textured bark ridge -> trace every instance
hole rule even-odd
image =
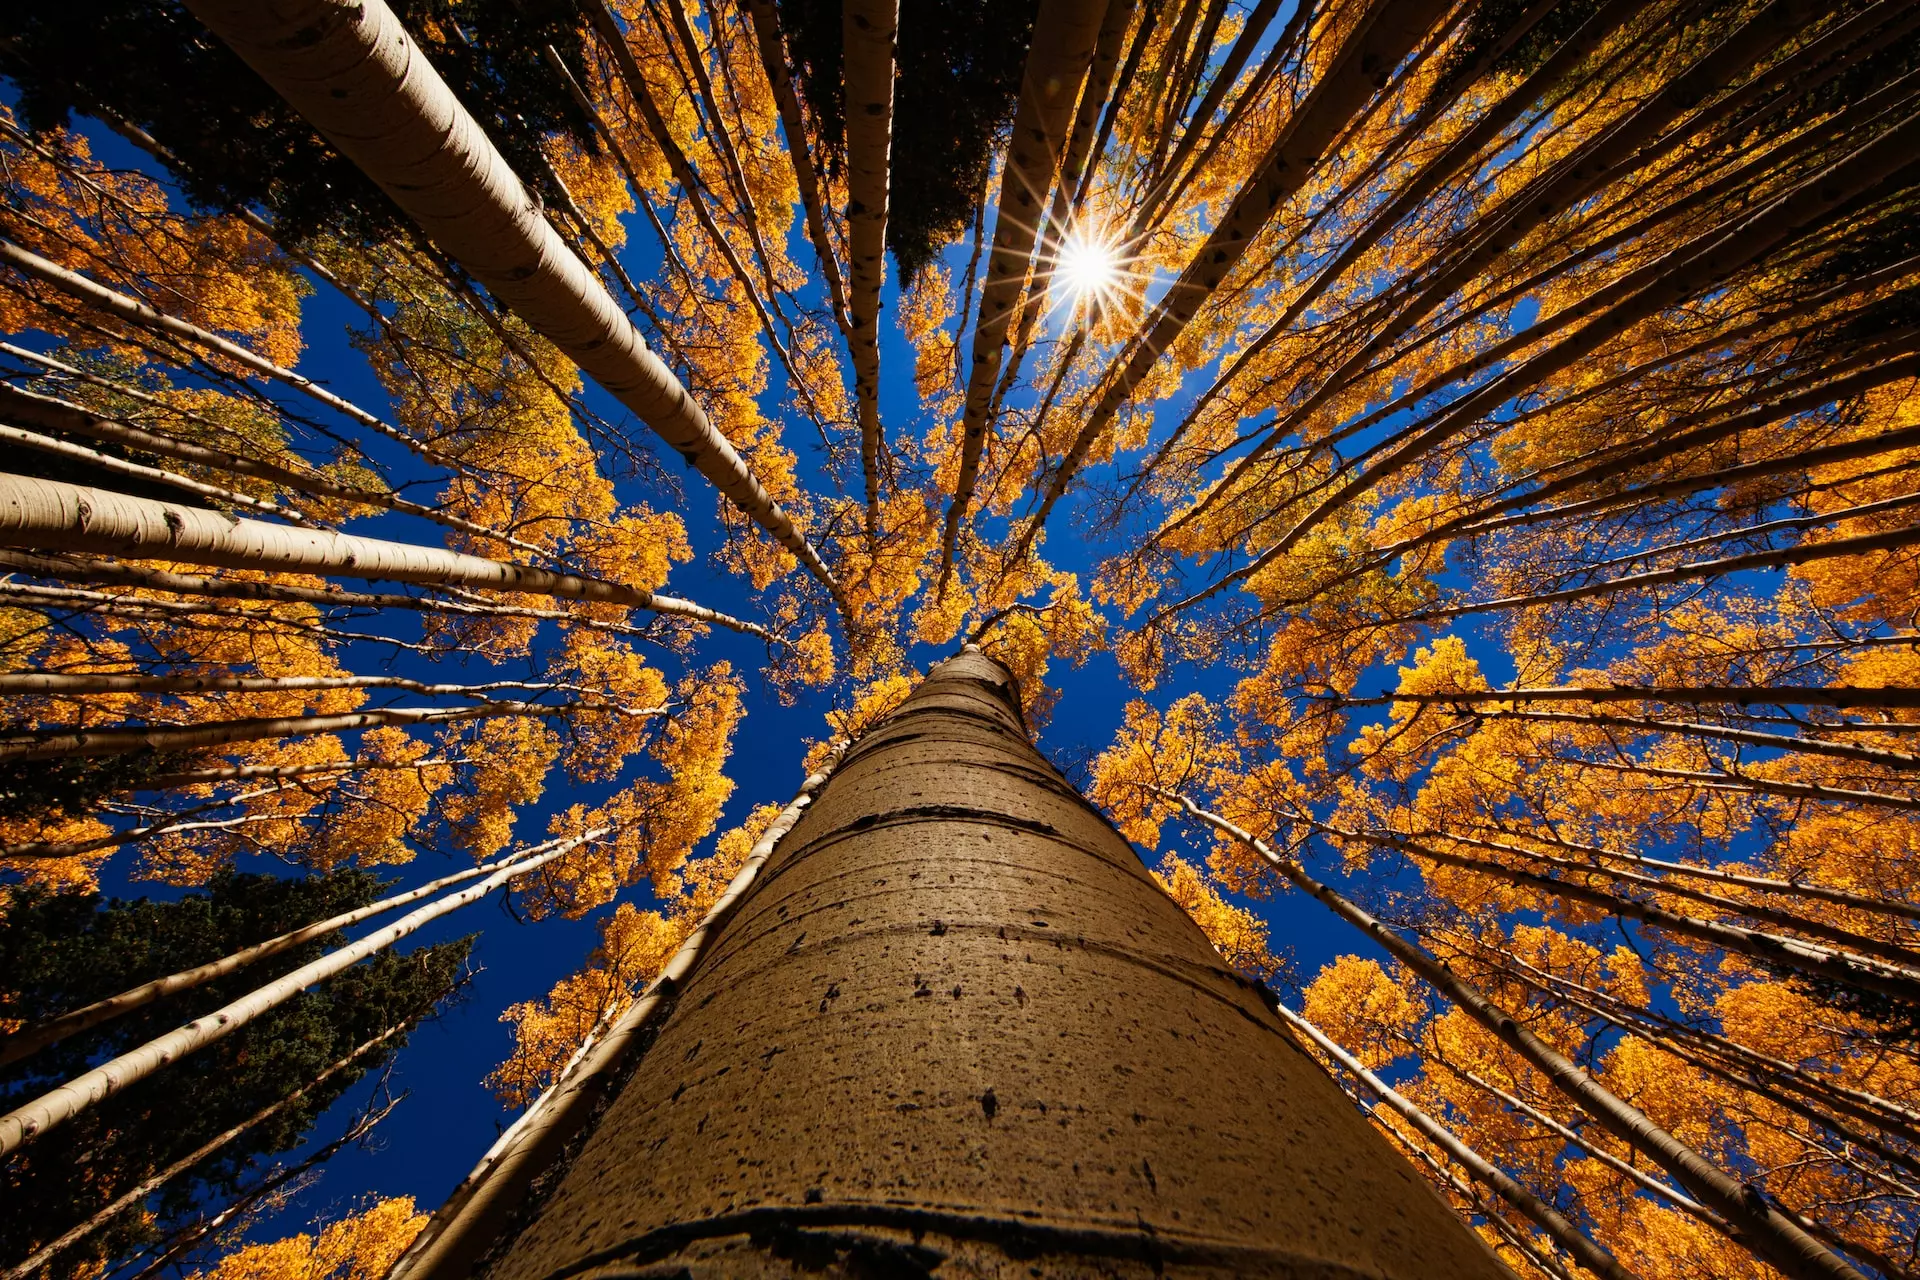
[[[1031,746],[1005,669],[971,649],[935,669],[900,710],[857,743],[717,937],[634,1075],[527,1227],[487,1272],[495,1280],[588,1276],[1111,1276],[1490,1277],[1508,1274],[1285,1032],[1257,989],[1226,968],[1195,925],[1155,885],[1129,846]]]

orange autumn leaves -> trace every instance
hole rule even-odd
[[[296,1233],[271,1242],[243,1246],[223,1255],[215,1265],[192,1273],[192,1280],[381,1280],[427,1222],[426,1215],[417,1211],[411,1196],[377,1200],[330,1222],[316,1223],[317,1231]]]
[[[1788,694],[1812,679],[1866,692],[1913,687],[1910,648],[1808,647],[1796,581],[1776,599],[1682,606],[1604,667],[1584,666],[1546,647],[1504,655],[1523,665],[1515,686],[1635,690],[1649,706],[1595,698],[1445,700],[1491,687],[1461,635],[1441,635],[1398,670],[1395,694],[1357,704],[1255,671],[1220,704],[1189,694],[1165,706],[1131,703],[1114,744],[1095,761],[1092,793],[1132,840],[1163,849],[1184,795],[1309,864],[1329,867],[1530,1028],[1721,1167],[1751,1170],[1771,1195],[1872,1258],[1898,1257],[1912,1229],[1898,1171],[1900,1117],[1920,1091],[1920,1075],[1881,1008],[1808,986],[1805,974],[1756,960],[1541,887],[1549,873],[1705,922],[1746,926],[1759,910],[1775,931],[1823,938],[1827,929],[1898,948],[1911,940],[1916,828],[1904,773],[1889,765],[1778,749],[1746,759],[1737,742],[1709,735],[1764,718],[1660,697],[1729,684]],[[1303,1015],[1476,1149],[1546,1197],[1565,1186],[1581,1227],[1642,1277],[1773,1276],[1677,1193],[1665,1195],[1630,1175],[1635,1153],[1594,1125],[1490,1033],[1404,972],[1355,954],[1329,962],[1301,993]],[[1216,839],[1202,866],[1165,852],[1161,877],[1228,958],[1253,973],[1231,918],[1236,893],[1270,896],[1282,882],[1235,841]],[[1904,749],[1908,710],[1857,712],[1863,730],[1834,739]],[[1443,1157],[1383,1106],[1372,1113],[1402,1144]],[[1519,1268],[1537,1264],[1491,1230],[1488,1242]],[[1839,713],[1800,713],[1810,741]],[[1404,836],[1454,859],[1395,852]],[[1469,1218],[1485,1208],[1446,1190]]]
[[[237,217],[186,215],[175,210],[164,186],[146,175],[98,164],[85,137],[65,130],[28,139],[11,110],[0,106],[0,152],[5,153],[11,207],[0,219],[8,238],[66,268],[88,274],[107,270],[101,282],[120,289],[151,290],[165,312],[222,334],[277,363],[291,365],[301,354],[300,303],[310,287],[287,267],[273,243]],[[13,290],[0,290],[0,328],[12,334],[35,329],[88,344],[104,336],[49,292],[36,301]]]
[[[700,923],[745,862],[753,846],[781,809],[770,803],[752,810],[743,823],[720,836],[712,855],[683,864],[654,882],[665,910],[642,910],[624,901],[601,923],[601,940],[580,971],[559,981],[543,1000],[512,1004],[500,1017],[513,1026],[515,1045],[511,1056],[487,1077],[487,1082],[504,1105],[522,1108],[555,1082],[569,1060],[592,1035],[614,1022]]]
[[[1705,277],[1539,378],[1516,376],[1646,279],[1852,152],[1858,123],[1831,74],[1876,54],[1814,49],[1865,11],[1843,5],[1791,25],[1754,6],[1616,5],[1500,125],[1475,136],[1541,69],[1566,32],[1484,59],[1498,6],[1456,11],[1341,129],[1093,440],[1083,505],[1023,531],[1147,309],[1132,297],[1096,326],[1050,314],[992,416],[977,501],[950,584],[933,587],[979,271],[962,243],[898,303],[920,413],[889,414],[877,532],[866,533],[846,361],[797,231],[799,186],[751,32],[737,7],[614,6],[636,77],[595,44],[582,86],[603,147],[543,140],[572,207],[549,212],[775,496],[834,560],[853,615],[835,620],[786,553],[720,503],[726,567],[778,639],[762,671],[777,697],[832,686],[829,738],[858,736],[908,696],[919,646],[973,639],[1016,673],[1031,725],[1055,709],[1047,677],[1110,646],[1141,693],[1095,772],[1093,791],[1232,965],[1281,973],[1255,897],[1275,894],[1273,875],[1235,843],[1163,851],[1178,794],[1384,895],[1383,902],[1674,1127],[1839,1235],[1885,1247],[1913,1170],[1614,1023],[1680,1010],[1720,1037],[1912,1108],[1915,1088],[1866,1007],[1821,1012],[1803,981],[1521,880],[1549,872],[1698,922],[1809,931],[1894,953],[1910,945],[1916,861],[1911,707],[1683,700],[1700,689],[1920,688],[1910,625],[1920,604],[1911,486],[1914,426],[1907,252],[1872,189],[1834,220],[1795,225],[1787,254]],[[252,774],[181,782],[165,804],[5,821],[0,841],[59,845],[63,856],[6,860],[22,876],[82,886],[132,823],[161,824],[129,853],[144,873],[191,884],[243,854],[314,867],[399,864],[429,845],[487,858],[538,838],[614,828],[547,867],[522,895],[533,915],[606,913],[589,967],[513,1015],[521,1049],[496,1085],[524,1102],[669,953],[726,862],[696,856],[732,794],[725,763],[755,674],[704,652],[702,629],[612,606],[445,593],[393,647],[475,683],[439,704],[493,708],[449,725],[248,742],[169,767]],[[97,164],[79,137],[8,135],[10,237],[288,365],[297,360],[308,273],[323,270],[367,316],[354,338],[386,394],[393,435],[372,450],[267,407],[255,378],[188,387],[154,342],[33,288],[0,294],[0,320],[65,340],[61,392],[192,440],[354,483],[360,497],[317,499],[249,474],[233,488],[338,523],[411,493],[453,520],[419,538],[660,590],[693,550],[670,488],[593,409],[575,369],[416,243],[299,245],[306,269],[237,217],[178,213],[161,184]],[[1140,10],[1136,65],[1075,213],[1136,230],[1132,284],[1178,275],[1371,11],[1339,2],[1272,29],[1240,79],[1207,75],[1257,10],[1185,4]],[[1421,1096],[1551,1193],[1565,1181],[1592,1227],[1648,1277],[1749,1266],[1689,1212],[1575,1152],[1447,1063],[1551,1111],[1531,1080],[1399,975],[1342,960],[1307,988],[1309,1014],[1370,1061],[1422,1064]],[[220,572],[213,593],[92,582],[81,633],[45,625],[46,599],[3,615],[9,665],[79,674],[177,673],[332,680],[366,668],[367,612],[253,591],[330,591],[317,577]],[[347,712],[389,703],[360,689],[23,699],[27,728]],[[1772,23],[1705,96],[1661,89],[1749,19]],[[1671,698],[1447,701],[1494,686],[1664,689]],[[588,791],[543,830],[523,820],[564,780]],[[845,191],[828,171],[824,240],[840,246]],[[1352,701],[1396,665],[1402,702]],[[430,478],[382,460],[406,445],[433,460]],[[1638,143],[1597,164],[1591,148],[1646,123]],[[1446,405],[1491,386],[1509,392],[1454,420]],[[1185,689],[1202,670],[1236,682],[1207,698]],[[1740,553],[1775,557],[1742,573],[1710,568]],[[1864,536],[1879,548],[1839,558],[1821,549]],[[621,900],[644,881],[661,897],[656,911]],[[1395,222],[1374,216],[1431,177]],[[1202,7],[1217,20],[1187,48]]]

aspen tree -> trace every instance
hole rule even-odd
[[[65,14],[36,15],[0,53],[22,92],[0,121],[6,535],[0,555],[0,899],[127,874],[192,887],[245,855],[326,871],[452,848],[478,865],[397,899],[425,911],[523,866],[526,821],[569,849],[513,878],[525,919],[594,917],[600,945],[575,974],[515,995],[488,1087],[521,1112],[398,1263],[400,1275],[545,1274],[556,1268],[1231,1271],[1298,1268],[1669,1277],[1903,1274],[1920,1216],[1920,644],[1920,315],[1912,224],[1920,10],[1899,0],[1556,0],[1271,2],[1018,0],[915,6],[619,0],[538,13],[498,0],[427,14],[319,0],[269,14],[193,0],[268,84],[187,19],[108,2],[103,51],[144,32],[152,56],[87,67]],[[767,644],[759,681],[780,701],[817,687],[832,707],[800,801],[760,807],[707,852],[733,792],[727,755],[756,681],[720,627]],[[277,974],[316,925],[34,1014],[48,1062],[154,1018],[147,997]],[[1071,743],[1088,685],[1056,674],[1114,648],[1121,731],[1091,768],[1095,813],[1031,745]],[[722,489],[715,537],[676,511],[671,476],[597,409],[587,373]],[[1400,958],[1338,957],[1292,999],[1293,883]],[[1042,330],[1066,229],[1114,231],[1111,294]],[[755,596],[736,618],[667,594],[670,576],[719,544],[710,566]],[[348,304],[371,395],[325,349],[309,278]],[[311,1237],[233,1256],[222,1272],[363,1264]],[[157,1271],[298,1176],[296,1165],[156,1249]],[[85,110],[169,179],[101,164],[64,110]],[[900,262],[899,368],[880,369],[886,249]],[[410,1207],[377,1233],[383,1267],[417,1227]],[[27,1150],[28,1163],[99,1127],[107,1107]],[[917,645],[974,645],[922,680]],[[128,1177],[66,1220],[85,1224],[142,1182]],[[64,1254],[113,1261],[115,1226]]]
[[[867,534],[870,543],[878,537],[879,460],[884,441],[878,406],[879,372],[878,331],[881,287],[885,274],[885,250],[889,195],[899,0],[851,0],[842,7],[844,63],[848,245],[850,272],[848,312],[866,499]]]
[[[576,256],[557,243],[548,224],[533,214],[520,183],[471,117],[465,114],[385,5],[333,13],[323,4],[303,18],[215,7],[210,3],[195,8],[269,81],[336,142],[481,281],[630,407],[709,478],[722,493],[787,546],[832,592],[839,586],[815,551],[618,310]],[[414,165],[429,156],[455,184],[432,199],[425,197]],[[435,116],[445,114],[460,122],[456,151],[448,150]],[[304,37],[309,25],[330,42],[319,48]],[[374,118],[386,124],[378,133],[367,128]]]
[[[1002,170],[988,268],[974,328],[972,360],[968,370],[960,465],[943,535],[940,580],[942,590],[952,569],[959,525],[971,502],[975,478],[989,425],[987,415],[1001,369],[1008,330],[1023,290],[1039,295],[1049,280],[1031,261],[1034,245],[1044,234],[1057,234],[1042,225],[1060,164],[1074,108],[1093,57],[1104,7],[1098,0],[1044,0],[1037,16],[1011,142]]]
[[[638,1071],[494,1269],[501,1275],[540,1274],[585,1257],[641,1265],[700,1256],[735,1270],[764,1268],[769,1228],[818,1233],[826,1249],[911,1249],[994,1264],[1014,1245],[1024,1260],[1062,1268],[1093,1255],[1127,1275],[1160,1266],[1271,1267],[1333,1256],[1381,1274],[1497,1274],[1497,1266],[1281,1032],[1254,987],[1225,968],[1202,934],[1160,890],[1117,834],[1056,776],[1028,741],[1006,669],[972,650],[944,663],[853,745],[689,974]],[[909,1158],[921,1170],[936,1147],[987,1145],[985,1160],[942,1164],[928,1203],[900,1200],[890,1175],[834,1169],[845,1142],[820,1144],[824,1127],[874,1127],[889,1138],[859,1144],[855,1162]],[[1071,1132],[1077,1115],[1109,1115],[1133,1133],[1136,1153],[1078,1162],[1078,1172],[1039,1154],[1059,1130],[1062,1106]],[[1177,1051],[1145,1036],[1145,1008],[1163,999],[1184,1010],[1195,1030]],[[862,1058],[915,1065],[888,1082],[811,1068],[803,1059],[843,1059],[857,1041]],[[1064,1029],[1079,1054],[1129,1065],[1127,1072],[1079,1073],[1055,1048]],[[1135,1209],[1117,1221],[1089,1208],[1087,1178]],[[906,761],[944,761],[911,796],[892,782]],[[1236,1130],[1237,1140],[1194,1142],[1191,1125],[1207,1114]],[[1123,1011],[1078,1002],[1117,983],[1131,992]],[[1245,1097],[1245,1105],[1170,1104],[1201,1089]],[[881,948],[913,947],[913,963],[878,962]],[[766,1089],[766,1073],[791,1073],[805,1088]],[[1062,1186],[1049,1192],[1034,1176],[1052,1167]],[[975,1017],[995,1031],[975,1037],[962,1029]],[[806,1036],[782,1032],[803,1009]],[[1395,1230],[1377,1229],[1388,1196]],[[1056,885],[1036,900],[1028,880]],[[1214,1199],[1230,1187],[1240,1210]]]

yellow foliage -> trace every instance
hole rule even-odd
[[[1406,973],[1391,975],[1376,961],[1345,954],[1324,967],[1305,991],[1302,1013],[1331,1039],[1376,1072],[1412,1051],[1408,1042],[1417,1040],[1417,1029],[1428,1013],[1424,994]]]
[[[426,1215],[417,1212],[411,1196],[377,1200],[367,1208],[320,1227],[317,1234],[302,1232],[269,1243],[245,1246],[223,1256],[214,1266],[194,1272],[190,1280],[380,1280],[428,1221]]]
[[[472,762],[461,787],[441,800],[440,811],[455,842],[477,861],[486,860],[505,848],[511,839],[518,807],[535,802],[544,793],[545,779],[561,748],[560,736],[538,720],[528,717],[504,717],[481,721],[477,726],[455,726],[440,737],[441,754],[465,757]]]
[[[1090,797],[1112,815],[1123,836],[1150,849],[1159,843],[1161,820],[1178,806],[1161,794],[1211,790],[1222,771],[1238,767],[1239,754],[1223,736],[1219,710],[1197,693],[1176,700],[1164,715],[1144,701],[1129,702],[1116,742],[1094,760]]]
[[[673,954],[689,930],[653,911],[641,911],[624,902],[602,924],[601,941],[581,971],[558,982],[544,1000],[511,1004],[499,1017],[514,1027],[515,1051],[484,1081],[506,1107],[525,1107],[556,1080],[572,1056],[595,1028],[612,1024]]]
[[[658,591],[665,585],[672,565],[693,558],[682,519],[672,512],[655,513],[642,505],[575,539],[570,550],[593,575],[648,591]]]
[[[1263,980],[1277,976],[1285,965],[1271,950],[1267,924],[1249,910],[1227,902],[1204,870],[1169,853],[1152,874],[1162,887],[1198,925],[1216,951],[1233,969]]]

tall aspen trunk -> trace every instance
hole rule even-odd
[[[840,586],[819,555],[673,373],[657,358],[587,265],[562,241],[515,173],[440,77],[383,0],[296,0],[265,6],[237,0],[195,0],[189,8],[417,223],[435,244],[682,455],[734,505],[781,543],[841,602]]]
[[[653,1042],[592,1133],[546,1180],[518,1232],[485,1271],[497,1280],[569,1275],[1230,1276],[1496,1277],[1507,1273],[1286,1032],[1261,989],[1229,970],[1198,929],[1152,880],[1132,849],[1030,744],[1007,671],[973,649],[938,666],[900,708],[854,745],[680,986]]]
[[[234,517],[207,508],[159,501],[97,488],[0,472],[0,546],[136,557],[267,572],[324,574],[446,587],[455,586],[528,593],[684,614],[681,602],[636,587],[425,546],[314,529],[303,529]]]
[[[848,305],[846,285],[838,257],[825,220],[826,197],[809,146],[810,137],[788,64],[790,59],[773,0],[745,0],[740,9],[748,17],[782,124],[782,130],[804,208],[806,229],[818,257],[834,316],[851,351],[854,333]]]
[[[1373,0],[1311,94],[1299,105],[1266,155],[1262,169],[1244,184],[1206,240],[1102,376],[1103,392],[1059,464],[1038,508],[1017,533],[1012,563],[1023,561],[1033,540],[1098,439],[1118,416],[1126,399],[1240,261],[1268,221],[1301,188],[1344,126],[1360,113],[1377,90],[1376,79],[1408,55],[1447,7],[1436,0]]]
[[[970,506],[989,424],[989,411],[1005,354],[1006,336],[1024,287],[1038,293],[1050,287],[1051,275],[1045,264],[1032,262],[1034,245],[1042,233],[1042,213],[1052,189],[1079,93],[1088,71],[1108,6],[1099,0],[1044,0],[1037,11],[1019,102],[1002,171],[992,248],[974,330],[972,363],[967,383],[960,467],[945,519],[939,585],[943,592],[953,567],[960,525]]]
[[[870,546],[877,542],[883,429],[878,410],[878,322],[885,271],[885,236],[889,208],[899,0],[849,0],[842,8],[850,279],[849,314],[852,332],[850,340],[861,441],[867,535]]]

